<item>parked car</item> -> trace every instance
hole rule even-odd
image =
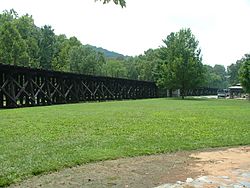
[[[229,91],[226,89],[219,89],[217,92],[217,98],[225,98],[229,96]]]

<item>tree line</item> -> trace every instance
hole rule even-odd
[[[249,85],[249,69],[250,55],[248,54],[241,59],[226,68],[222,65],[218,64],[214,66],[206,65],[202,64],[202,56],[199,47],[199,42],[192,33],[190,29],[181,29],[180,31],[170,33],[163,41],[163,45],[156,49],[149,49],[141,55],[133,57],[106,58],[103,53],[95,50],[90,45],[84,45],[75,37],[66,38],[66,35],[56,35],[52,27],[47,25],[40,27],[35,26],[32,16],[27,14],[20,16],[14,10],[4,11],[0,14],[0,63],[5,64],[9,64],[51,70],[80,73],[82,74],[97,75],[142,80],[155,81],[160,87],[172,90],[177,89],[181,89],[183,97],[188,89],[200,87],[221,88],[226,88],[231,85],[241,82],[245,87]]]

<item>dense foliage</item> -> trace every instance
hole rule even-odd
[[[228,78],[229,82],[231,85],[235,85],[240,83],[245,91],[245,92],[249,94],[249,100],[250,98],[250,54],[246,54],[239,60],[237,60],[235,64],[230,64],[232,65],[228,66]]]
[[[20,16],[13,10],[8,11],[3,11],[0,15],[0,63],[31,67],[52,70],[97,75],[126,78],[131,79],[155,81],[164,88],[172,89],[179,88],[186,89],[194,87],[202,87],[225,88],[231,85],[239,83],[239,70],[245,59],[245,57],[233,64],[227,67],[227,71],[223,65],[210,66],[201,64],[201,55],[198,46],[198,40],[196,40],[190,29],[183,29],[178,32],[170,34],[164,41],[164,46],[157,49],[149,49],[144,54],[133,57],[124,56],[120,54],[103,49],[94,47],[90,45],[84,45],[75,37],[66,38],[66,35],[56,35],[52,27],[48,25],[37,27],[34,23],[33,17],[27,14]]]
[[[167,36],[167,38],[163,41],[165,45],[160,50],[160,57],[162,61],[159,71],[159,76],[158,83],[164,87],[173,90],[177,89],[181,89],[181,92],[183,99],[188,89],[192,89],[200,86],[203,80],[203,68],[200,50],[198,47],[199,42],[195,38],[190,29],[181,29],[179,32],[173,33]]]
[[[241,60],[237,60],[236,63],[234,63],[227,67],[228,78],[229,80],[230,85],[235,85],[239,83],[240,83],[239,78],[239,71],[243,61],[242,62],[242,58]]]
[[[204,65],[205,71],[205,73],[204,86],[208,87],[217,88],[227,88],[228,86],[228,78],[226,70],[224,66],[216,64],[214,67],[208,65]]]
[[[248,54],[242,59],[242,63],[243,63],[239,71],[240,79],[240,81],[242,85],[246,92],[247,93],[249,94],[249,101],[250,99],[250,55]]]

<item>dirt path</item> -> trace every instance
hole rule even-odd
[[[187,152],[179,152],[171,154],[167,154],[121,159],[94,163],[67,169],[46,175],[37,176],[16,185],[10,187],[92,187],[96,188],[101,187],[132,187],[136,188],[145,187],[156,187],[158,186],[162,188],[173,187],[218,187],[218,185],[222,185],[225,187],[231,187],[235,186],[242,187],[250,187],[250,146],[244,146],[246,147],[215,149],[203,151]]]

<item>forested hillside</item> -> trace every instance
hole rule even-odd
[[[98,47],[90,45],[85,45],[88,46],[94,49],[95,51],[103,53],[106,58],[121,59],[129,57],[127,56],[123,56],[125,55],[112,51],[110,51],[101,47]]]

